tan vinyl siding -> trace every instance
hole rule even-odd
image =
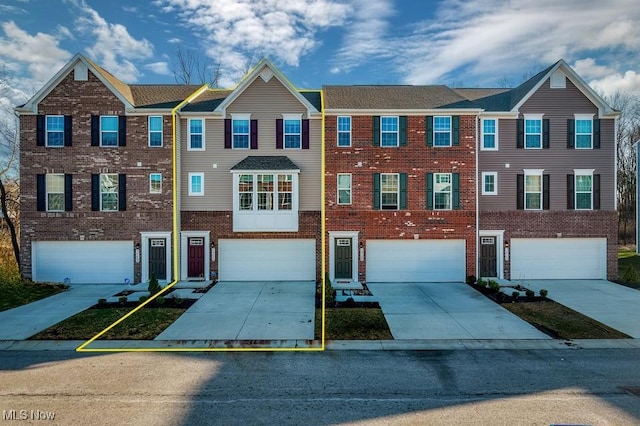
[[[614,168],[615,155],[614,134],[614,119],[601,119],[601,148],[588,150],[567,149],[567,118],[574,118],[574,114],[594,114],[594,119],[599,117],[597,109],[567,78],[567,89],[550,89],[548,81],[524,103],[520,110],[521,118],[523,113],[544,113],[543,118],[550,119],[550,148],[537,150],[516,149],[516,119],[500,119],[498,124],[499,140],[499,151],[479,151],[479,180],[483,171],[498,171],[498,195],[480,195],[480,211],[492,211],[515,210],[517,193],[516,175],[524,173],[522,169],[544,169],[543,174],[550,174],[550,210],[567,210],[567,174],[573,174],[573,169],[595,169],[594,173],[601,175],[600,190],[601,210],[613,210],[615,193]],[[480,194],[484,183],[480,182]]]

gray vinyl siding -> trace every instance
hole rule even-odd
[[[600,190],[601,210],[613,210],[615,193],[614,164],[615,160],[614,119],[601,119],[601,148],[588,150],[567,149],[567,119],[574,118],[574,114],[594,114],[594,119],[598,118],[598,109],[567,79],[567,89],[550,89],[548,80],[520,107],[521,119],[524,113],[544,113],[543,118],[550,119],[550,149],[533,150],[516,148],[516,119],[500,119],[498,123],[498,151],[479,151],[479,180],[483,171],[494,171],[498,173],[498,195],[480,195],[480,211],[494,211],[515,210],[517,193],[516,175],[523,173],[523,169],[544,169],[543,174],[550,174],[550,210],[567,210],[567,174],[573,174],[573,169],[595,169],[594,173],[601,175]],[[483,182],[479,182],[481,190]]]
[[[182,201],[181,209],[187,211],[231,211],[233,207],[233,193],[231,168],[248,156],[287,156],[300,168],[299,183],[299,211],[319,211],[321,206],[321,121],[318,117],[310,119],[309,128],[310,149],[298,150],[276,149],[276,119],[287,113],[302,113],[302,118],[308,118],[306,109],[274,76],[267,84],[259,76],[227,109],[227,118],[231,118],[231,113],[251,114],[251,119],[258,119],[258,150],[244,149],[224,149],[224,120],[220,118],[205,118],[205,151],[187,151],[187,119],[181,119],[181,149],[182,167],[181,176],[184,183],[181,188]],[[201,197],[188,196],[188,176],[190,172],[204,172],[205,195]]]

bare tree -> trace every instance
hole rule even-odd
[[[208,84],[212,87],[218,87],[221,74],[221,63],[213,64],[202,57],[199,53],[192,49],[184,49],[179,46],[176,51],[176,57],[171,66],[171,70],[177,83],[182,84]]]

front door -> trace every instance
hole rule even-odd
[[[497,256],[496,237],[484,237],[480,237],[480,275],[483,277],[497,277]]]
[[[166,267],[166,240],[163,238],[153,238],[149,240],[149,278],[153,275],[159,280],[167,280]]]
[[[335,241],[335,279],[353,279],[352,258],[352,238],[336,238]]]
[[[204,238],[200,237],[189,237],[188,240],[188,278],[204,277]]]

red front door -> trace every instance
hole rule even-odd
[[[188,277],[191,278],[200,277],[204,277],[204,238],[200,237],[189,237],[188,240]]]

